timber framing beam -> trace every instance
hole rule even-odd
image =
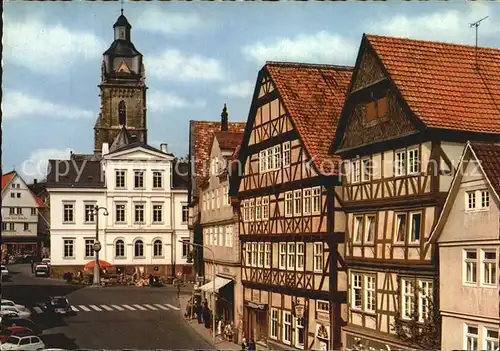
[[[254,234],[240,235],[239,238],[241,242],[252,242],[256,241],[261,242],[284,242],[288,241],[293,242],[297,241],[310,242],[315,242],[324,241],[330,243],[343,243],[345,239],[345,232],[335,232],[333,233],[318,233],[314,234],[308,233],[297,233],[289,234],[291,233],[283,234],[279,233],[267,234]]]

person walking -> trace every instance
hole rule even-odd
[[[35,260],[31,259],[31,272],[33,275],[34,271],[34,261]]]
[[[248,345],[248,351],[252,351],[251,350],[255,351],[256,349],[256,345],[254,340],[253,337],[250,341],[250,343]]]

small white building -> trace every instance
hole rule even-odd
[[[68,182],[57,181],[56,162],[61,163],[58,169],[63,169],[61,161],[51,160],[48,189],[51,199],[51,260],[54,270],[60,273],[78,270],[95,257],[93,249],[96,233],[96,223],[92,210],[95,205],[105,208],[99,211],[99,239],[102,248],[99,254],[99,259],[109,262],[119,271],[123,271],[130,267],[142,273],[151,273],[161,276],[171,276],[175,274],[191,275],[191,264],[187,264],[189,245],[182,242],[189,241],[187,199],[187,164],[178,162],[172,154],[167,153],[166,144],[162,145],[163,150],[159,150],[141,142],[129,142],[128,132],[124,128],[111,147],[104,142],[100,160],[81,159],[77,161],[78,156],[65,161],[70,169]]]

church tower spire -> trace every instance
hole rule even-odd
[[[135,47],[131,39],[131,25],[123,14],[123,8],[113,27],[114,33],[114,40],[109,47],[103,54],[103,60],[101,70],[101,79],[100,90],[101,105],[100,112],[94,127],[94,151],[100,154],[103,143],[112,144],[124,126],[130,134],[135,136],[135,141],[147,142],[146,103],[146,96],[145,71],[143,61],[143,56]]]

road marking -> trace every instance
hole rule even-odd
[[[157,310],[157,308],[152,306],[148,304],[144,304],[144,306],[152,310]]]
[[[90,311],[90,309],[83,305],[79,305],[78,307],[84,311],[88,311],[86,312]]]
[[[160,304],[156,304],[154,305],[160,308],[161,309],[169,311],[167,310],[170,310],[166,307]]]
[[[128,305],[121,305],[124,307],[130,310],[134,311],[136,309]]]
[[[40,307],[36,306],[32,308],[34,309],[34,311],[39,314],[43,313],[43,311]]]
[[[101,307],[108,311],[113,311],[113,309],[106,305],[101,305]]]
[[[89,305],[91,308],[97,311],[102,311],[102,309],[101,309],[95,305]]]
[[[133,306],[139,309],[145,311],[143,310],[148,310],[142,306],[138,304],[134,304]]]
[[[71,306],[71,307],[73,311],[78,312],[79,311],[75,306]]]
[[[164,304],[167,306],[175,310],[179,310],[181,309],[177,307],[169,304]]]
[[[119,311],[123,311],[124,309],[121,307],[117,305],[111,305],[111,307],[112,307]]]

